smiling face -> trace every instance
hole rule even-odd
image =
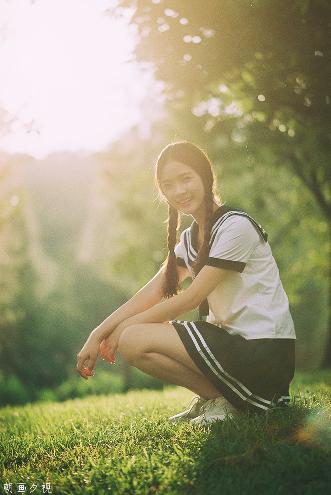
[[[186,214],[194,214],[203,208],[205,192],[203,183],[201,177],[190,167],[182,162],[171,160],[164,165],[160,175],[159,184],[162,192],[169,203],[177,209]]]

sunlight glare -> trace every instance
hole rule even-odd
[[[17,119],[12,122],[9,133],[4,132],[4,123],[0,122],[0,148],[10,153],[24,152],[40,157],[54,151],[100,150],[142,119],[139,104],[149,94],[153,94],[153,75],[147,71],[142,72],[138,65],[130,61],[135,44],[134,33],[129,29],[127,17],[111,17],[107,12],[114,2],[102,0],[91,2],[87,0],[38,0],[33,2],[26,0],[15,0],[8,2],[0,1],[0,17],[4,23],[0,30],[1,43],[0,48],[0,107]]]

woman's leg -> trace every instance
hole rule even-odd
[[[220,391],[206,378],[190,357],[187,352],[173,325],[169,323],[148,323],[134,325],[125,329],[119,340],[118,350],[123,359],[143,371],[164,381],[188,388],[202,397],[209,399],[217,397],[221,395]]]

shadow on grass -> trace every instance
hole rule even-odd
[[[328,493],[331,487],[331,448],[330,417],[324,409],[309,409],[301,405],[293,404],[284,411],[276,411],[262,416],[252,414],[216,423],[208,427],[209,434],[203,446],[197,470],[197,483],[189,495],[202,494],[223,493],[227,495],[286,494],[311,494]]]

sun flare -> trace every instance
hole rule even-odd
[[[1,82],[0,107],[7,120],[11,122],[7,129],[3,118],[0,124],[0,148],[11,153],[22,152],[41,157],[53,151],[100,150],[141,119],[139,104],[153,85],[152,74],[143,70],[131,60],[135,42],[134,34],[128,25],[128,15],[111,15],[116,10],[115,2],[100,0],[93,2],[86,0],[37,0],[33,2],[26,0],[14,0],[10,2],[0,2],[0,14],[3,24],[0,30],[0,78]]]

